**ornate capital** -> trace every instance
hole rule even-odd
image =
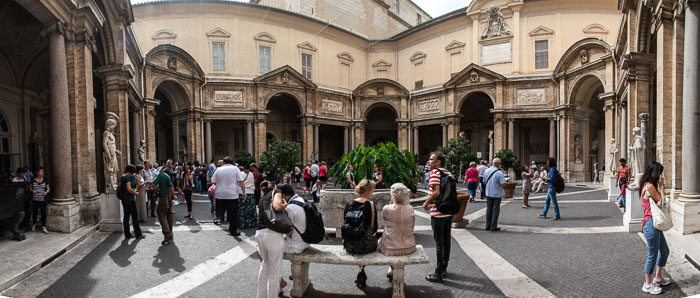
[[[47,25],[43,28],[40,34],[42,37],[46,37],[52,33],[56,32],[62,35],[67,39],[70,40],[74,40],[75,38],[73,32],[65,23],[61,22],[55,22]]]
[[[642,121],[648,121],[649,117],[650,117],[649,113],[641,113],[640,112],[639,117]]]

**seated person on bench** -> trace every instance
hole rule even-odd
[[[413,254],[416,249],[416,243],[413,231],[415,223],[414,209],[408,204],[411,193],[409,189],[401,183],[396,183],[391,186],[391,200],[390,205],[384,206],[382,215],[384,222],[384,231],[382,237],[378,242],[379,251],[386,256],[400,256]],[[393,274],[390,266],[387,276],[391,281],[393,278]]]
[[[377,250],[377,241],[375,237],[377,230],[377,218],[375,206],[371,200],[375,187],[375,183],[366,179],[362,179],[355,188],[355,192],[359,197],[352,201],[348,202],[344,210],[344,223],[342,229],[343,246],[346,253],[354,255],[371,253]],[[360,266],[360,271],[355,282],[358,288],[365,288],[367,276],[364,271],[364,266]]]

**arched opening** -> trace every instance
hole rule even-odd
[[[4,115],[0,112],[0,169],[5,169],[12,168],[11,159],[12,155],[11,146],[11,134],[10,130],[9,125]]]
[[[278,93],[270,98],[265,109],[269,111],[269,113],[266,117],[266,124],[268,133],[267,140],[268,145],[274,138],[286,141],[294,141],[302,144],[301,122],[300,124],[301,111],[297,99],[289,94],[283,93]]]
[[[394,108],[387,104],[382,104],[380,103],[370,108],[370,109],[366,116],[365,127],[366,125],[365,134],[365,139],[366,145],[370,146],[378,144],[378,143],[390,141],[398,145],[398,129],[397,120],[398,116]]]
[[[155,133],[156,155],[156,159],[159,164],[171,158],[175,158],[174,125],[173,119],[171,115],[173,111],[173,109],[167,96],[159,87],[155,93],[154,98],[160,101],[160,104],[155,107],[156,114],[155,117]]]
[[[95,146],[95,163],[97,179],[96,184],[98,192],[105,192],[104,165],[103,155],[104,149],[102,145],[103,141],[103,136],[105,121],[105,116],[106,108],[103,85],[104,86],[102,77],[98,75],[93,75],[93,96],[95,99],[95,107],[93,119]],[[103,65],[101,60],[93,51],[92,56],[92,62],[93,74],[97,72],[97,69]],[[103,54],[102,44],[98,41],[97,46],[98,53]],[[100,33],[96,33],[96,40],[101,40]]]
[[[603,109],[604,103],[599,97],[600,93],[604,93],[604,86],[600,79],[592,75],[581,79],[574,91],[573,95],[578,114],[583,114],[588,121],[576,122],[575,128],[575,132],[571,141],[573,144],[573,158],[574,166],[573,170],[580,173],[586,181],[590,181],[594,178],[593,167],[597,160],[599,169],[601,169],[606,164],[605,147],[605,117]]]
[[[493,123],[494,119],[490,109],[494,108],[493,102],[489,96],[482,92],[472,92],[463,101],[460,110],[460,133],[463,133],[471,141],[471,152],[481,152],[482,159],[487,159],[489,152],[489,138],[488,140],[489,131],[493,130]]]

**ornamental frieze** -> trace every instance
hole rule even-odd
[[[214,98],[214,107],[243,107],[244,105],[243,99],[243,95],[242,91],[215,91]]]
[[[423,114],[427,114],[438,113],[440,108],[439,103],[440,103],[439,98],[432,98],[434,99],[429,99],[423,100],[418,102],[418,113],[422,115]]]
[[[332,100],[326,98],[321,100],[321,111],[327,113],[338,113],[342,114],[343,110],[343,103],[342,101]]]
[[[539,105],[546,104],[545,89],[543,88],[539,88],[535,89],[521,89],[517,90],[516,105]]]

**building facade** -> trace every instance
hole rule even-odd
[[[667,187],[673,200],[678,229],[688,234],[700,230],[698,167],[686,167],[697,154],[697,91],[684,85],[696,86],[697,77],[684,76],[690,38],[697,44],[697,31],[686,30],[690,11],[697,21],[697,1],[641,1],[586,0],[558,1],[474,0],[466,7],[433,19],[409,0],[337,1],[253,1],[246,3],[218,0],[196,1],[149,1],[133,6],[126,0],[44,1],[6,1],[1,5],[2,25],[9,33],[0,44],[0,131],[2,167],[46,166],[56,188],[49,213],[51,229],[70,232],[80,225],[100,222],[100,194],[111,192],[108,169],[141,162],[140,156],[156,162],[169,159],[209,161],[244,149],[258,158],[272,138],[301,142],[301,159],[335,160],[356,145],[390,141],[426,160],[430,151],[463,133],[471,140],[473,152],[485,159],[502,149],[512,149],[523,163],[556,157],[566,181],[591,181],[594,162],[605,165],[606,177],[612,176],[618,157],[625,156],[644,119],[645,161],[658,160],[666,166]]]

